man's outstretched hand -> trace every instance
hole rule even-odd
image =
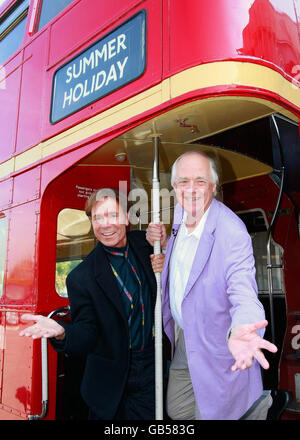
[[[24,329],[20,332],[20,336],[24,336],[31,337],[34,339],[41,338],[55,338],[59,340],[64,339],[65,335],[65,331],[63,327],[54,320],[50,318],[40,315],[27,314],[23,314],[21,317],[22,322],[23,321],[29,322],[32,321],[36,323]]]
[[[259,336],[255,331],[265,328],[269,323],[265,320],[250,324],[244,324],[233,327],[228,342],[228,347],[231,353],[234,358],[235,362],[231,368],[232,371],[243,370],[250,368],[253,364],[255,358],[263,368],[268,370],[269,364],[261,350],[261,349],[265,349],[273,353],[277,352],[277,347],[273,344]]]

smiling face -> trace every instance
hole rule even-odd
[[[91,210],[91,220],[95,236],[100,242],[106,246],[117,247],[121,247],[126,245],[126,227],[128,224],[128,215],[124,213],[122,209],[116,200],[112,198],[107,197],[94,203]]]
[[[191,153],[181,158],[178,163],[176,169],[176,175],[174,183],[174,187],[178,201],[188,215],[188,219],[191,221],[196,221],[200,219],[211,203],[216,186],[216,184],[212,182],[212,179],[209,160],[205,157],[195,153]]]

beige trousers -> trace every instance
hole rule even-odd
[[[180,329],[178,336],[174,357],[171,363],[169,373],[169,379],[167,393],[167,411],[170,418],[174,420],[201,420],[202,418],[198,408],[195,402],[194,393],[188,368],[183,331]],[[252,406],[242,418],[245,420],[266,420],[268,410],[272,403],[272,398],[269,391],[268,393],[262,395]]]

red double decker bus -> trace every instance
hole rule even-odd
[[[160,138],[160,180],[162,191],[162,220],[170,227],[174,204],[168,196],[170,189],[170,167],[179,154],[190,149],[213,153],[219,162],[222,178],[218,197],[243,219],[253,240],[259,297],[264,305],[269,323],[266,338],[275,342],[279,349],[277,355],[269,355],[271,368],[263,374],[264,388],[272,390],[275,404],[269,413],[269,418],[300,419],[300,300],[298,282],[300,261],[299,220],[300,196],[300,154],[299,131],[300,107],[300,55],[299,0],[219,0],[215,2],[171,0],[5,0],[0,7],[0,389],[0,419],[85,419],[87,412],[79,394],[80,378],[84,360],[69,359],[55,352],[47,343],[19,337],[19,332],[25,325],[20,316],[25,312],[68,318],[68,300],[65,285],[66,275],[96,246],[90,224],[84,212],[85,201],[94,188],[109,187],[143,190],[148,197],[138,199],[131,227],[144,228],[150,220],[153,135]]]

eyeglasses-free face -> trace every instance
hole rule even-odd
[[[202,216],[209,206],[212,200],[214,192],[216,188],[216,184],[212,182],[212,178],[208,159],[197,154],[193,154],[191,153],[180,160],[177,165],[176,171],[176,175],[174,183],[174,187],[177,199],[180,204],[187,213],[189,217],[191,217],[195,220]]]
[[[112,198],[106,198],[96,202],[93,206],[91,212],[91,220],[95,236],[103,245],[114,247],[121,247],[126,245],[126,228],[128,224],[128,215],[124,213],[122,209],[116,200]]]

